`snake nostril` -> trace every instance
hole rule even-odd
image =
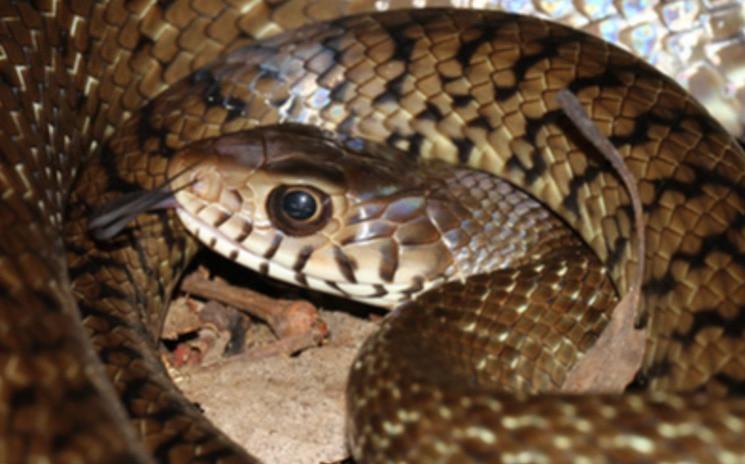
[[[205,195],[208,191],[209,188],[207,183],[200,179],[200,180],[195,181],[192,185],[192,190],[197,194],[201,196]]]
[[[190,190],[196,195],[208,201],[215,202],[219,200],[222,189],[222,178],[216,173],[208,172],[210,173],[203,173],[195,176],[193,182],[190,187]]]

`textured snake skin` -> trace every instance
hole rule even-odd
[[[595,457],[612,447],[620,459],[662,460],[674,454],[734,460],[743,453],[742,433],[745,404],[737,395],[743,383],[742,286],[743,153],[679,87],[613,48],[541,22],[465,14],[366,16],[319,25],[263,42],[203,71],[196,71],[226,51],[307,24],[370,8],[366,4],[325,2],[55,2],[0,4],[0,182],[2,186],[0,247],[0,461],[7,462],[242,462],[251,459],[197,416],[197,411],[175,393],[153,353],[166,297],[195,246],[171,214],[150,214],[109,243],[91,243],[83,231],[82,219],[96,205],[136,187],[152,188],[163,180],[167,155],[190,141],[288,118],[386,141],[412,153],[463,162],[508,177],[546,203],[571,224],[611,269],[610,276],[623,291],[632,267],[625,193],[614,177],[580,150],[558,120],[552,89],[570,86],[640,180],[640,193],[647,209],[648,271],[645,298],[650,334],[644,376],[652,387],[692,389],[705,384],[709,395],[664,395],[529,401],[511,396],[466,401],[439,397],[453,415],[487,409],[504,413],[491,433],[510,438],[512,446],[501,446],[501,459]],[[702,86],[718,100],[741,101],[742,7],[735,3],[685,9],[692,2],[675,2],[637,12],[614,5],[597,11],[589,2],[579,7],[602,18],[647,17],[659,37],[678,36],[664,12],[697,11],[695,29],[706,32],[685,40],[702,76],[735,85]],[[494,457],[496,440],[478,426],[459,435],[478,439],[448,454],[440,435],[409,459]],[[399,449],[407,434],[390,434],[402,424],[383,420],[354,440],[355,453],[371,461]],[[404,421],[427,409],[394,409],[384,401],[378,406]],[[86,327],[94,334],[88,338],[77,314],[73,289]],[[69,236],[70,272],[62,236]],[[543,436],[526,450],[527,436]],[[168,92],[151,104],[145,103],[168,87]],[[95,160],[81,175],[82,161]],[[68,196],[76,177],[81,187]],[[377,366],[370,378],[382,382]],[[484,76],[493,85],[479,88]],[[444,437],[459,436],[451,427]]]

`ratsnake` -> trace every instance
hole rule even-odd
[[[2,213],[0,379],[0,460],[7,462],[240,462],[252,459],[200,417],[195,408],[173,390],[154,348],[168,294],[197,245],[170,211],[144,215],[111,240],[92,240],[84,221],[96,207],[136,190],[156,188],[166,182],[169,159],[194,142],[282,121],[301,122],[388,144],[413,156],[442,159],[504,176],[559,214],[606,265],[611,281],[623,293],[634,271],[627,194],[605,164],[585,154],[585,148],[562,123],[551,92],[570,87],[637,176],[645,209],[648,246],[643,304],[649,316],[647,350],[638,382],[653,391],[619,396],[562,397],[492,394],[463,397],[455,385],[434,391],[406,381],[415,366],[437,377],[444,360],[427,358],[452,325],[436,325],[452,316],[438,300],[478,307],[488,287],[510,276],[483,276],[438,287],[413,305],[436,306],[438,318],[405,320],[423,311],[401,311],[402,325],[382,328],[381,339],[398,330],[431,334],[387,354],[364,351],[359,359],[370,358],[368,383],[351,402],[354,453],[367,462],[395,459],[415,461],[608,459],[657,461],[687,457],[735,462],[743,453],[743,349],[742,270],[743,152],[736,142],[683,90],[637,59],[590,37],[538,20],[495,14],[434,10],[348,16],[370,8],[364,4],[302,1],[224,3],[213,1],[70,3],[51,1],[0,5],[0,69]],[[710,29],[735,37],[713,46],[682,47],[701,59],[701,50],[718,54],[718,86],[738,72],[740,6],[712,5]],[[674,21],[664,20],[668,46],[679,39]],[[686,2],[671,2],[651,12],[685,11]],[[599,13],[588,4],[586,11],[619,19],[614,3]],[[536,269],[522,269],[510,277],[530,278]],[[567,249],[560,261],[580,261]],[[701,75],[712,76],[711,66],[703,66]],[[575,13],[565,20],[582,24]]]

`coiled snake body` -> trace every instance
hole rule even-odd
[[[745,203],[743,152],[736,142],[682,89],[633,57],[596,39],[538,20],[466,11],[429,11],[354,16],[295,29],[308,19],[333,19],[341,13],[335,4],[305,2],[221,4],[217,2],[66,4],[53,2],[33,6],[23,3],[2,6],[1,150],[2,216],[0,327],[0,461],[70,462],[243,462],[251,458],[204,421],[173,389],[154,351],[165,300],[196,246],[172,213],[147,214],[110,241],[92,242],[83,221],[96,206],[132,190],[155,188],[165,180],[170,158],[194,141],[282,121],[301,122],[395,146],[413,155],[460,163],[504,176],[553,209],[598,255],[621,294],[629,287],[634,271],[628,196],[619,181],[565,126],[553,96],[559,89],[570,88],[625,159],[636,178],[646,217],[647,254],[643,306],[649,316],[647,348],[642,372],[646,385],[659,392],[607,397],[524,396],[486,391],[464,398],[455,385],[425,382],[443,361],[478,362],[479,353],[428,359],[439,343],[438,334],[458,333],[457,324],[438,326],[454,307],[483,309],[490,299],[483,289],[505,284],[506,276],[484,276],[434,289],[415,305],[437,308],[437,319],[407,318],[424,311],[405,311],[398,326],[385,327],[379,338],[421,331],[421,342],[405,346],[391,342],[394,352],[363,351],[360,381],[352,384],[353,449],[366,462],[396,459],[414,461],[611,459],[617,460],[714,459],[735,462],[743,457],[745,359],[742,220]],[[213,65],[202,68],[222,51],[268,36],[275,36],[236,51]],[[509,276],[525,280],[535,273],[522,268]],[[86,339],[76,308],[92,336]],[[82,160],[94,161],[81,171]],[[95,361],[94,346],[104,364]],[[342,13],[356,12],[352,3]]]

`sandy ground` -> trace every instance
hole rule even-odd
[[[256,360],[246,360],[237,355],[203,367],[185,367],[171,372],[175,381],[187,397],[201,406],[207,416],[231,437],[256,456],[268,463],[300,463],[315,464],[336,461],[347,457],[344,441],[344,390],[350,365],[363,340],[376,329],[376,325],[368,320],[337,311],[321,311],[322,319],[329,325],[330,335],[323,346],[309,349],[296,356],[278,356]],[[266,337],[266,329],[260,327],[248,333],[249,344],[252,337]]]

